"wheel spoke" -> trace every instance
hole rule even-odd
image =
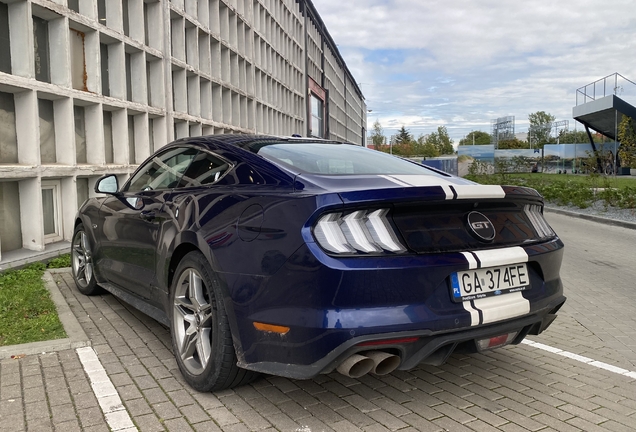
[[[93,268],[91,263],[89,262],[87,262],[84,267],[84,273],[86,282],[89,283],[89,282],[92,278],[93,274]]]
[[[81,246],[85,254],[89,254],[90,252],[90,246],[88,242],[88,237],[82,230],[81,235]]]
[[[177,309],[178,310],[182,313],[184,317],[192,312],[193,312],[197,309],[190,302],[190,300],[184,297],[175,297],[174,300],[174,304]],[[185,311],[186,310],[188,311],[187,315]]]
[[[200,277],[197,273],[190,269],[189,278],[189,298],[195,308],[195,309],[199,309],[205,302],[203,295],[203,283]]]
[[[197,351],[201,364],[202,368],[205,368],[207,365],[211,355],[211,338],[210,340],[211,328],[206,328],[201,330],[197,339]]]
[[[182,359],[186,360],[192,357],[196,351],[196,347],[198,340],[198,333],[193,325],[189,325],[191,326],[187,329],[181,342],[181,346],[180,353]]]
[[[206,307],[202,308],[201,313],[202,311],[201,318],[201,326],[203,327],[210,328],[212,325],[213,311],[211,305],[207,304]]]

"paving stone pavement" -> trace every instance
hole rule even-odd
[[[87,298],[78,293],[68,272],[53,275],[69,306],[85,330],[98,357],[119,396],[124,409],[116,412],[129,416],[136,427],[128,428],[125,421],[108,424],[77,352],[83,348],[0,360],[0,432],[41,431],[107,431],[111,430],[170,431],[295,431],[300,432],[347,431],[631,431],[636,430],[636,379],[524,344],[482,354],[452,356],[443,367],[422,366],[408,372],[399,371],[383,377],[366,376],[354,380],[335,373],[304,381],[266,376],[247,386],[215,393],[198,393],[184,383],[171,352],[169,330],[110,295]],[[542,335],[529,338],[535,341],[636,372],[636,299],[634,267],[630,262],[636,239],[636,231],[550,214],[548,218],[567,245],[563,274],[568,300],[555,324]]]

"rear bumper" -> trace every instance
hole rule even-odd
[[[528,334],[539,334],[553,321],[556,311],[565,301],[559,270],[562,259],[563,245],[558,238],[550,242],[523,247],[527,257],[531,289],[514,294],[523,301],[527,310],[502,315],[494,321],[482,318],[492,311],[481,308],[478,314],[465,302],[456,303],[451,300],[450,273],[469,268],[463,254],[448,254],[336,260],[318,253],[309,246],[300,248],[272,277],[250,277],[226,274],[229,291],[233,300],[230,314],[239,367],[294,378],[307,378],[334,370],[344,359],[357,352],[379,349],[399,355],[401,359],[399,369],[410,369],[422,362],[441,364],[453,351],[469,349],[474,340],[515,332],[520,333],[514,343],[518,343]],[[281,334],[256,331],[254,322],[290,327],[289,333]],[[415,342],[369,347],[358,344],[371,341],[418,337]]]
[[[515,319],[482,326],[450,331],[433,332],[428,330],[384,333],[352,337],[314,363],[305,365],[291,363],[271,362],[245,363],[239,361],[239,366],[246,369],[297,379],[308,379],[320,374],[333,372],[345,359],[354,354],[372,349],[390,352],[400,356],[399,370],[410,370],[421,364],[439,365],[445,362],[449,356],[455,352],[476,352],[475,340],[493,337],[512,332],[518,332],[513,344],[519,344],[528,334],[536,335],[547,329],[556,317],[556,313],[567,299],[561,296],[545,308],[538,312]],[[377,341],[413,339],[418,338],[412,342],[369,346],[360,344]]]

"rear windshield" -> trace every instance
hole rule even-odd
[[[440,174],[425,167],[382,152],[350,144],[316,143],[282,143],[263,146],[258,150],[258,154],[272,161],[288,166],[305,173],[328,175],[427,175],[441,176]]]

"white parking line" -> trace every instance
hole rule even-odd
[[[137,430],[128,413],[123,405],[118,393],[103,367],[92,347],[83,347],[76,350],[83,367],[89,378],[94,393],[96,397],[110,429],[114,432],[132,432]]]
[[[636,372],[628,370],[618,367],[586,357],[543,344],[525,339],[521,342],[535,348],[566,357],[592,366],[632,378],[636,379]]]

